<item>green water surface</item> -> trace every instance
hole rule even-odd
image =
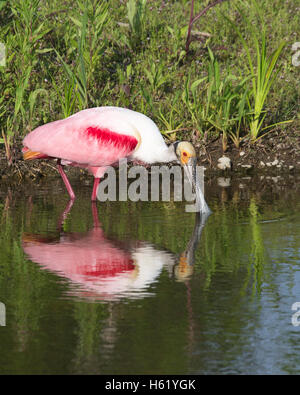
[[[81,181],[74,184],[77,199],[67,215],[68,199],[60,179],[22,183],[12,186],[2,183],[0,187],[0,300],[6,311],[5,326],[0,326],[0,374],[276,374],[300,373],[300,327],[292,324],[293,304],[300,301],[300,198],[299,181],[296,177],[288,182],[270,178],[257,182],[247,178],[239,180],[216,179],[206,184],[206,200],[214,213],[206,220],[186,211],[184,202],[99,202],[93,212],[90,200],[91,186]]]

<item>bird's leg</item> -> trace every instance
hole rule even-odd
[[[71,200],[73,200],[75,199],[75,195],[71,185],[63,169],[63,166],[61,165],[61,161],[62,160],[58,159],[57,164],[58,170],[63,180],[70,197]]]
[[[62,227],[73,205],[74,201],[75,200],[70,200],[67,205],[65,209],[61,215],[58,222],[57,228],[60,232],[62,231]]]
[[[94,182],[93,187],[92,195],[91,199],[93,202],[96,201],[97,195],[97,190],[100,180],[100,178],[94,178]]]
[[[94,228],[100,228],[101,226],[99,221],[98,214],[97,206],[95,201],[92,201],[92,211],[94,226]]]

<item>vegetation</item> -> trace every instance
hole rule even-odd
[[[297,41],[298,21],[295,17],[297,4],[293,1],[267,0],[258,7],[255,0],[206,1],[202,2],[182,0],[173,1],[117,0],[102,1],[94,0],[59,1],[33,0],[1,0],[0,5],[0,41],[6,45],[6,65],[0,67],[0,146],[5,152],[8,163],[12,162],[20,142],[24,135],[41,124],[65,117],[87,107],[110,105],[128,107],[146,114],[156,122],[168,140],[186,138],[195,142],[220,138],[224,152],[231,140],[237,148],[242,141],[256,142],[267,131],[271,131],[279,125],[284,134],[289,129],[282,123],[292,120],[297,121],[298,80],[296,67],[291,62],[291,45]]]

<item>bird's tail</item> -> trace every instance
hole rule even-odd
[[[24,147],[22,151],[23,152],[23,156],[24,160],[31,160],[44,158],[48,158],[48,156],[40,152],[36,152],[32,151],[26,147]]]

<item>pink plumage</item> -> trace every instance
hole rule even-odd
[[[159,130],[153,121],[145,115],[128,109],[116,107],[98,107],[81,111],[65,119],[52,122],[39,127],[34,130],[23,139],[23,154],[25,160],[40,159],[57,159],[57,166],[72,201],[75,195],[62,166],[69,165],[88,169],[95,177],[92,196],[92,200],[96,200],[96,194],[99,181],[108,166],[115,164],[122,158],[127,158],[145,163],[166,162],[177,159],[173,151],[168,149]]]
[[[49,123],[39,127],[25,137],[23,142],[25,149],[35,152],[39,152],[53,158],[57,158],[74,163],[91,166],[107,166],[130,154],[135,148],[138,142],[137,138],[123,133],[114,131],[96,124],[94,126],[92,119],[85,123],[81,123],[79,118],[70,117],[65,119]]]
[[[128,157],[134,150],[138,144],[138,140],[132,128],[124,118],[117,122],[112,122],[111,111],[103,111],[104,108],[84,110],[65,119],[52,122],[37,128],[26,136],[23,141],[23,153],[25,159],[58,158],[58,167],[71,198],[75,198],[75,195],[61,165],[68,165],[86,168],[94,175],[95,179],[93,191],[92,200],[96,200],[96,191],[100,178],[104,174],[106,167],[115,163],[122,158]]]
[[[129,286],[135,269],[134,262],[130,253],[119,248],[112,242],[107,239],[100,228],[94,228],[85,234],[75,233],[69,234],[65,234],[57,240],[44,238],[39,235],[24,234],[22,238],[22,243],[23,249],[29,259],[39,264],[44,268],[65,277],[75,284],[79,284],[84,294],[90,297],[113,297],[118,288]]]

